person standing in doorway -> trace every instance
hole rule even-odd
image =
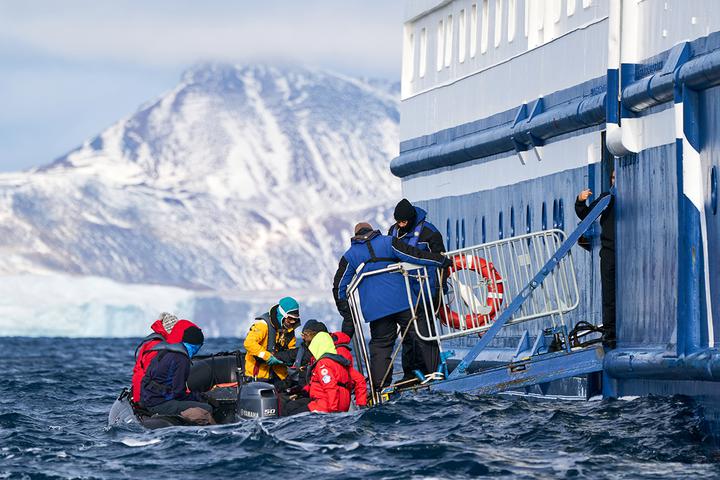
[[[615,225],[614,212],[615,190],[615,175],[614,170],[611,177],[611,187],[609,191],[603,193],[588,205],[586,203],[593,193],[589,188],[581,191],[576,199],[575,206],[576,215],[582,220],[586,217],[601,199],[609,195],[611,196],[610,202],[600,218],[601,234],[600,262],[603,314],[603,346],[612,349],[616,347],[616,310],[615,261]]]

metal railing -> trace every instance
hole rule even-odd
[[[435,270],[432,274],[439,275],[436,282],[430,281],[427,268],[418,266],[413,270],[407,269],[407,283],[420,308],[416,310],[419,321],[426,321],[426,329],[416,327],[416,334],[425,341],[439,341],[476,334],[481,334],[492,326],[494,319],[498,318],[553,255],[566,238],[562,230],[548,230],[522,235],[445,253],[453,262],[448,279],[443,277],[447,272]],[[545,280],[529,297],[506,324],[510,325],[550,316],[553,327],[561,321],[562,315],[576,308],[579,303],[579,291],[572,258],[569,254],[562,258]]]
[[[419,338],[437,343],[442,353],[444,341],[455,338],[482,335],[504,311],[553,256],[565,239],[562,230],[546,230],[448,252],[444,254],[451,259],[452,265],[448,271],[405,263],[390,264],[386,267],[357,275],[348,287],[347,294],[356,330],[355,345],[359,363],[370,377],[371,372],[358,286],[368,277],[384,274],[402,275],[405,284],[408,306],[412,314],[411,324]],[[506,324],[510,325],[537,319],[550,317],[553,326],[563,322],[562,316],[579,305],[579,292],[572,257],[567,255],[554,265],[543,282],[529,296]],[[373,379],[369,378],[372,396],[378,401],[379,396],[374,387]],[[392,355],[394,359],[400,347],[399,341]]]

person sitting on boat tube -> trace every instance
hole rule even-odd
[[[157,345],[152,349],[158,352],[157,356],[152,360],[142,381],[140,404],[151,413],[161,415],[180,415],[191,423],[203,424],[215,424],[212,414],[212,407],[207,403],[202,401],[197,393],[187,392],[187,381],[190,374],[191,364],[191,359],[200,349],[204,342],[204,336],[201,329],[191,322],[184,320],[178,322],[168,337],[168,341]]]
[[[309,349],[309,345],[318,333],[329,333],[325,323],[310,318],[304,325],[301,334],[303,342],[298,349],[298,354],[295,362],[291,368],[298,372],[296,384],[302,387],[306,387],[310,379],[308,374],[312,373],[312,366],[316,360]],[[352,354],[350,348],[351,338],[342,332],[335,332],[330,334],[337,353],[348,361],[348,370],[350,377],[350,386],[355,398],[355,402],[357,406],[362,407],[367,405],[367,389],[366,380],[364,376],[354,368]]]
[[[287,416],[308,411],[312,412],[335,413],[348,411],[351,403],[351,393],[354,389],[357,406],[363,406],[367,404],[367,391],[364,377],[352,367],[350,362],[343,356],[338,354],[332,338],[327,332],[307,330],[303,332],[306,339],[312,338],[309,343],[309,349],[314,360],[309,369],[309,381],[305,389],[309,396],[290,400],[284,403],[281,409],[282,415]]]
[[[135,365],[133,369],[131,388],[133,402],[140,403],[141,382],[151,362],[158,352],[151,348],[166,340],[173,328],[179,321],[176,315],[162,311],[157,320],[150,326],[153,333],[144,338],[135,351]]]
[[[366,277],[359,285],[360,310],[365,321],[370,323],[371,338],[370,343],[370,374],[374,387],[379,389],[384,377],[388,385],[392,379],[391,353],[398,335],[398,327],[407,332],[403,340],[403,352],[412,352],[413,346],[418,345],[425,364],[424,373],[431,373],[427,365],[432,365],[434,352],[424,348],[424,344],[416,341],[415,328],[406,328],[412,318],[403,276],[397,273],[384,272]],[[354,230],[355,235],[351,240],[351,246],[341,257],[334,279],[333,294],[340,313],[347,307],[347,287],[356,275],[383,269],[391,264],[402,261],[426,266],[443,267],[450,265],[450,260],[440,254],[424,251],[403,242],[397,238],[383,235],[368,223],[363,222],[356,225]],[[410,355],[403,353],[403,370],[405,379],[416,378]]]
[[[295,330],[300,324],[300,305],[293,297],[284,297],[265,314],[255,319],[244,342],[244,346],[246,350],[245,363],[245,375],[248,380],[281,381],[287,377],[287,365],[291,365],[294,361],[297,353]]]
[[[409,245],[425,251],[443,254],[446,250],[442,234],[426,217],[427,213],[424,209],[414,206],[406,199],[402,199],[396,206],[394,212],[394,218],[397,222],[388,230],[388,235],[398,239]],[[414,345],[412,351],[403,352],[404,355],[411,355],[412,360],[406,360],[413,364],[413,369],[424,370],[428,373],[437,371],[440,358],[440,354],[437,342],[425,342],[422,346]],[[434,304],[439,305],[439,286],[437,268],[427,267],[428,281]],[[423,335],[429,336],[428,323],[423,317],[418,317],[418,325]],[[419,295],[420,287],[416,279],[409,279],[416,295]],[[431,362],[425,367],[423,357],[418,354],[422,351],[428,351],[427,359]],[[424,309],[419,309],[418,314],[424,313]],[[423,342],[420,338],[417,342]]]

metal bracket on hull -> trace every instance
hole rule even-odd
[[[536,101],[528,115],[528,110],[527,103],[523,103],[518,110],[513,122],[511,139],[515,150],[522,164],[526,165],[532,156],[538,161],[542,161],[543,157],[543,149],[545,142],[538,136],[532,133],[532,131],[523,129],[523,124],[528,124],[536,117],[545,111],[543,97],[539,97]]]
[[[456,368],[450,375],[450,379],[458,378],[467,374],[467,368],[483,349],[487,347],[497,334],[521,307],[535,289],[539,287],[564,256],[568,254],[580,237],[602,213],[611,201],[613,195],[607,195],[601,199],[588,215],[568,237],[543,267],[530,281],[496,320],[490,328],[460,362]]]

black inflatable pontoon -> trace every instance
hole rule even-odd
[[[191,391],[204,393],[213,407],[213,415],[218,424],[234,423],[244,418],[261,418],[278,416],[278,397],[273,385],[261,382],[242,383],[244,352],[225,352],[209,356],[199,356],[194,359],[187,385]],[[146,428],[153,429],[175,426],[186,426],[193,425],[180,416],[154,415],[131,402],[131,395],[128,389],[124,389],[111,408],[108,420],[108,426],[116,426],[138,424]]]

